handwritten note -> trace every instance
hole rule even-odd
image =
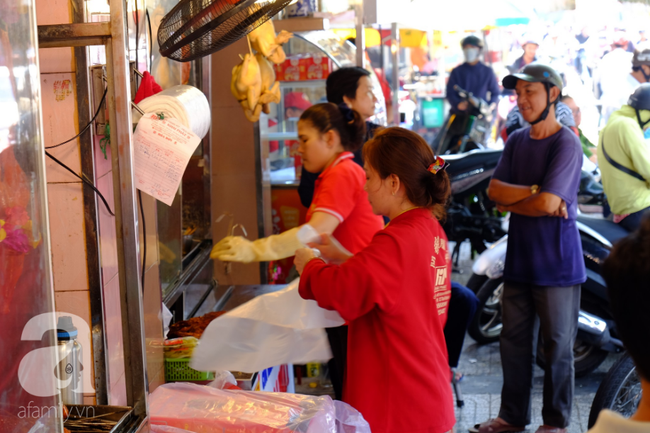
[[[201,140],[198,136],[175,119],[159,119],[155,113],[146,113],[139,121],[134,136],[135,179],[137,188],[170,206],[173,201],[180,184],[184,172],[191,157]]]

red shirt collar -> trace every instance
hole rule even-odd
[[[346,151],[345,151],[337,157],[335,161],[322,172],[319,176],[319,178],[323,176],[327,171],[336,166],[343,161],[347,159],[351,159],[354,158],[354,154],[352,152]]]

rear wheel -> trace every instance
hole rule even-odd
[[[577,337],[573,348],[575,377],[583,377],[592,372],[601,365],[608,356],[608,352],[590,344],[584,342]],[[541,368],[545,370],[545,358],[542,338],[540,334],[538,341],[536,360],[537,365]]]
[[[478,291],[477,296],[479,301],[475,315],[468,329],[469,334],[478,344],[486,344],[498,341],[502,328],[502,316],[501,299],[503,292],[504,282],[502,277],[497,279],[488,279]]]
[[[591,429],[595,423],[601,410],[608,409],[618,413],[625,417],[629,417],[637,411],[642,394],[641,383],[634,364],[630,356],[626,353],[612,366],[598,389],[591,407],[588,423],[588,428]]]
[[[478,275],[474,273],[472,273],[466,285],[470,290],[476,294],[479,290],[485,283],[488,279],[489,278],[485,275]]]

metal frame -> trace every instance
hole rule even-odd
[[[111,145],[118,253],[118,267],[120,287],[127,403],[132,408],[141,428],[146,423],[148,386],[146,374],[145,342],[143,312],[143,296],[140,280],[141,264],[139,259],[138,216],[133,170],[132,125],[130,99],[129,53],[127,43],[125,2],[111,2],[111,23],[84,23],[43,26],[38,26],[39,48],[62,47],[84,47],[90,45],[104,45],[106,49],[108,91],[107,102],[111,124]]]
[[[97,405],[108,405],[108,388],[109,380],[106,369],[106,348],[103,300],[103,281],[100,262],[100,243],[98,229],[98,206],[96,194],[90,188],[82,187],[84,212],[88,278],[91,317],[92,339],[96,401]],[[92,114],[92,94],[86,47],[75,47],[74,52],[76,75],[76,89],[79,130],[90,121]],[[93,134],[88,132],[79,137],[81,164],[82,173],[91,179],[95,180],[95,170]],[[73,23],[84,23],[84,0],[75,0]]]

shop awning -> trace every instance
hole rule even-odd
[[[402,4],[394,12],[392,16],[394,20],[403,26],[419,29],[429,29],[453,31],[472,30],[479,30],[484,28],[505,26],[513,24],[527,24],[536,14],[529,2],[524,0],[457,0],[452,3],[441,0],[413,0],[407,7]]]

